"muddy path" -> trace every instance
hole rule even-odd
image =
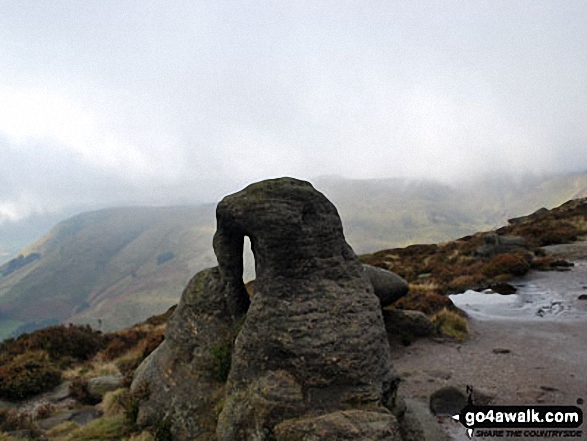
[[[587,294],[587,242],[547,247],[546,252],[558,254],[576,264],[569,272],[532,272],[526,276],[515,280],[513,284],[518,287],[517,297],[502,303],[494,302],[468,305],[470,336],[464,343],[435,339],[420,340],[407,347],[394,346],[393,350],[394,366],[403,379],[399,391],[405,396],[427,401],[431,393],[445,385],[470,385],[493,398],[493,404],[547,404],[576,405],[578,398],[587,402],[587,300],[579,300],[580,294]],[[467,439],[461,426],[456,423],[448,426],[453,439]],[[582,428],[587,440],[587,423]],[[584,412],[587,413],[587,405],[582,405]]]

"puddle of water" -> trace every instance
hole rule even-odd
[[[538,320],[584,319],[587,315],[584,311],[574,308],[572,299],[560,292],[553,291],[543,286],[531,283],[526,283],[518,286],[517,294],[507,295],[501,295],[490,291],[478,292],[470,290],[463,293],[449,296],[453,303],[472,317],[482,320],[501,319],[515,319]]]

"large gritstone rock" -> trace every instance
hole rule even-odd
[[[219,417],[216,433],[220,441],[249,440],[275,440],[275,426],[288,420],[331,414],[352,409],[361,409],[352,414],[355,421],[371,420],[372,412],[386,413],[385,405],[391,405],[394,398],[398,379],[391,369],[390,354],[380,304],[366,273],[344,238],[340,219],[334,206],[307,182],[284,178],[257,183],[223,199],[217,207],[218,228],[213,242],[221,274],[226,284],[226,303],[232,315],[237,316],[247,309],[248,301],[242,280],[242,256],[244,235],[249,237],[255,259],[256,279],[253,298],[235,345],[223,409]],[[340,419],[327,417],[314,421],[321,427],[329,427]],[[302,429],[293,428],[279,432],[288,440]],[[378,416],[377,425],[387,420]]]
[[[199,272],[189,283],[183,293],[180,303],[169,320],[164,341],[137,369],[131,388],[132,393],[139,405],[137,424],[141,427],[168,427],[175,440],[193,440],[201,436],[214,436],[216,422],[217,404],[221,401],[223,384],[222,373],[223,354],[231,345],[238,322],[230,314],[224,291],[225,284],[217,267]]]

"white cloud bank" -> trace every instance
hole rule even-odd
[[[552,173],[587,170],[587,83],[583,80],[587,65],[587,3],[580,1],[551,2],[546,0],[446,2],[331,1],[267,2],[179,1],[168,3],[151,0],[123,2],[105,0],[38,2],[9,0],[0,3],[0,199],[4,219],[15,219],[27,212],[71,204],[166,203],[213,199],[250,181],[283,175],[305,178],[330,174],[359,178],[400,176],[438,179],[448,182],[494,174]]]

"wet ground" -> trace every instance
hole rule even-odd
[[[485,294],[469,292],[452,298],[469,314],[470,338],[462,343],[432,339],[420,340],[407,347],[394,347],[394,366],[403,379],[400,390],[403,395],[427,401],[431,393],[446,384],[469,385],[493,397],[494,404],[547,404],[576,405],[579,398],[587,402],[587,300],[579,300],[579,296],[587,293],[587,241],[574,244],[546,248],[575,262],[575,266],[567,272],[533,272],[522,278],[512,281],[519,291],[514,295]],[[468,439],[462,426],[455,422],[446,421],[453,439]],[[587,440],[587,423],[582,428]],[[582,405],[584,411],[587,415],[587,405]]]

